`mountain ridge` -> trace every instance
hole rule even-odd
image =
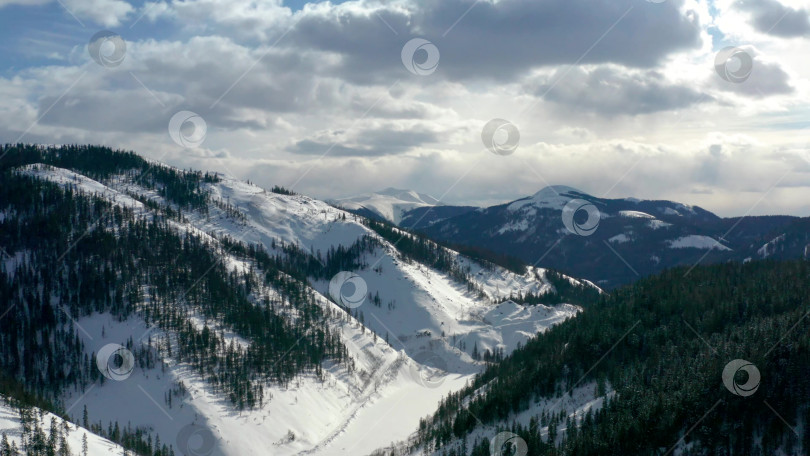
[[[550,268],[592,281],[602,287],[613,288],[674,266],[731,260],[742,261],[774,255],[795,258],[805,256],[810,249],[810,237],[802,228],[810,219],[787,215],[761,216],[721,217],[700,207],[673,201],[630,198],[611,199],[595,197],[575,188],[566,186],[547,186],[530,196],[483,208],[444,206],[440,208],[417,208],[404,213],[400,225],[422,232],[432,238],[460,245],[481,247],[497,253],[516,257],[527,263]],[[774,244],[768,249],[762,249],[768,243]]]

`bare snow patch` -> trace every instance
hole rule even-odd
[[[647,226],[655,230],[672,226],[672,224],[657,219],[653,219],[648,221]]]
[[[623,233],[616,235],[608,239],[609,242],[614,243],[626,243],[632,240],[631,239],[628,235],[627,235]]]
[[[627,210],[623,210],[618,212],[619,216],[630,218],[639,218],[654,219],[655,217],[649,214],[643,212],[637,211]]]
[[[708,236],[698,235],[687,235],[674,240],[667,241],[670,248],[685,248],[708,249],[714,249],[724,251],[731,251],[731,249],[725,246],[715,239]]]

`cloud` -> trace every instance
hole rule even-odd
[[[338,72],[332,73],[358,84],[382,84],[406,76],[400,57],[402,46],[412,37],[421,36],[435,44],[442,53],[436,77],[454,80],[486,79],[513,80],[529,69],[576,63],[615,63],[638,68],[652,68],[671,54],[702,46],[701,27],[694,12],[684,7],[685,0],[672,0],[660,4],[630,0],[599,1],[587,0],[550,0],[541,2],[516,0],[487,1],[483,0],[446,0],[439,2],[403,1],[389,2],[361,1],[338,4],[322,3],[312,4],[294,13],[277,1],[265,2],[212,0],[175,1],[162,13],[189,31],[222,34],[304,52],[318,52],[334,55]]]
[[[364,125],[359,128],[351,130],[331,131],[322,132],[312,138],[300,140],[286,150],[298,154],[322,156],[327,154],[333,157],[338,156],[369,157],[401,154],[422,146],[439,142],[441,136],[439,132],[433,130],[423,125],[406,125],[399,123],[386,122],[375,125]]]
[[[89,19],[95,23],[105,27],[118,27],[127,16],[135,10],[133,6],[127,2],[122,0],[61,0],[65,8],[72,14],[80,18],[85,18]]]
[[[716,87],[724,91],[731,92],[751,98],[761,99],[777,95],[786,95],[794,93],[795,89],[791,84],[789,75],[778,63],[761,60],[754,56],[754,64],[749,78],[743,82],[736,83],[723,80],[720,78],[715,78]]]
[[[198,33],[203,32],[214,32],[244,39],[256,39],[262,41],[275,39],[275,35],[282,33],[292,19],[292,11],[283,5],[281,0],[266,0],[262,1],[242,0],[174,0],[162,14],[171,17],[178,23],[183,25],[190,31]]]
[[[804,9],[795,9],[784,5],[777,0],[739,0],[736,5],[751,13],[750,22],[759,32],[787,38],[806,36],[810,34],[810,12]]]
[[[559,108],[569,111],[584,111],[596,113],[603,116],[630,115],[640,115],[684,108],[697,103],[712,101],[712,97],[705,95],[691,87],[670,82],[660,72],[651,70],[641,71],[634,71],[614,66],[601,66],[591,69],[576,68],[572,70],[559,70],[549,77],[534,90],[534,94],[538,96],[546,94],[546,99],[557,104]]]
[[[342,74],[354,82],[373,83],[404,76],[399,52],[405,42],[413,36],[421,36],[438,46],[441,56],[436,76],[456,80],[484,79],[513,80],[530,69],[577,63],[617,63],[632,67],[651,68],[673,53],[699,47],[701,43],[700,27],[694,16],[682,10],[683,2],[676,0],[658,4],[619,0],[612,1],[570,0],[529,1],[509,0],[498,1],[446,0],[441,2],[396,3],[390,8],[363,9],[354,3],[312,10],[303,14],[290,33],[290,40],[300,46],[328,51],[342,56]]]

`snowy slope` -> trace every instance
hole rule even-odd
[[[410,190],[388,188],[378,192],[334,200],[337,205],[349,210],[355,210],[366,209],[395,224],[399,224],[404,213],[411,210],[422,207],[429,207],[441,205],[441,202],[429,195],[423,194]]]
[[[200,426],[216,444],[212,454],[364,454],[409,436],[417,427],[419,418],[433,412],[441,396],[461,388],[484,364],[471,358],[472,351],[501,350],[507,354],[533,335],[576,314],[580,310],[572,305],[526,307],[509,301],[495,306],[512,293],[538,293],[552,291],[542,269],[533,268],[521,276],[498,267],[489,269],[458,255],[458,261],[467,267],[488,299],[482,299],[446,274],[417,263],[406,263],[391,244],[381,239],[383,247],[364,258],[369,267],[354,272],[366,282],[369,293],[380,295],[380,307],[367,301],[355,310],[369,332],[354,318],[332,322],[339,329],[357,369],[351,372],[341,366],[324,365],[326,381],[301,376],[286,388],[274,384],[264,392],[270,399],[260,408],[236,413],[225,399],[211,393],[202,378],[168,358],[160,368],[144,371],[137,369],[123,382],[110,381],[88,390],[67,392],[63,401],[74,417],[87,405],[91,421],[117,421],[150,428],[165,442],[182,445],[189,425]],[[174,222],[176,230],[215,234],[207,239],[214,245],[221,234],[245,242],[262,243],[269,252],[274,239],[296,244],[308,251],[323,252],[335,245],[348,246],[365,235],[378,236],[353,215],[306,196],[276,194],[222,175],[220,182],[207,185],[213,199],[237,208],[244,216],[232,218],[220,206],[210,205],[208,215],[186,212],[187,224]],[[156,192],[138,186],[123,178],[100,183],[66,170],[34,165],[21,171],[137,209],[145,218],[150,216],[148,209],[124,193],[129,191],[166,204]],[[106,315],[96,315],[77,321],[88,354],[110,343],[122,344],[131,338],[139,348],[167,337],[134,317],[121,323]],[[310,285],[321,294],[320,306],[338,308],[327,296],[329,282],[315,279]],[[248,269],[240,260],[226,256],[224,263],[233,268]],[[170,407],[166,395],[174,397]]]
[[[73,423],[67,423],[68,432],[66,441],[72,454],[76,455],[81,453],[84,435],[87,439],[88,456],[120,455],[124,452],[122,447],[106,439],[100,437]],[[14,443],[22,453],[22,426],[18,409],[6,403],[5,398],[0,398],[0,434],[5,434],[10,444]],[[46,434],[50,432],[52,419],[56,418],[58,426],[63,427],[64,423],[62,419],[50,413],[34,408],[35,414],[39,419],[40,425]]]

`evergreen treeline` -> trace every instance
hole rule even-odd
[[[297,194],[291,190],[285,188],[281,186],[275,185],[271,188],[271,192],[275,193],[289,196],[293,196]]]
[[[3,433],[0,437],[0,456],[16,456],[24,454],[40,454],[48,456],[69,456],[73,454],[88,456],[85,443],[80,452],[78,448],[71,449],[65,440],[72,424],[64,417],[59,420],[59,427],[54,427],[52,422],[46,437],[43,428],[45,412],[49,409],[52,413],[60,408],[50,402],[27,391],[21,383],[7,377],[3,377],[0,386],[0,401],[10,409],[16,410],[20,419],[22,448],[19,447]],[[172,447],[161,443],[158,437],[154,441],[147,430],[133,428],[129,425],[121,430],[117,423],[110,423],[106,430],[100,423],[89,423],[85,406],[83,427],[93,433],[118,444],[135,455],[152,456],[175,456]]]
[[[307,252],[296,245],[277,240],[272,240],[270,250],[275,251],[275,256],[259,245],[245,245],[226,236],[221,238],[220,242],[232,253],[236,253],[255,260],[261,269],[268,270],[277,270],[297,279],[302,282],[306,282],[308,278],[323,279],[329,279],[340,271],[364,269],[369,265],[362,261],[364,254],[371,253],[377,248],[381,246],[380,242],[371,236],[364,235],[349,247],[341,245],[337,247],[331,246],[325,255],[319,250],[315,252]]]
[[[498,265],[516,274],[521,275],[526,273],[528,265],[525,261],[516,257],[500,253],[478,246],[439,241],[433,238],[433,241],[450,249],[455,251],[484,265]],[[420,233],[421,237],[429,238],[429,236]]]
[[[551,270],[545,270],[545,278],[554,288],[555,292],[551,293],[534,294],[530,292],[526,293],[510,294],[509,299],[518,303],[532,305],[538,304],[549,305],[568,303],[586,307],[595,302],[599,299],[600,293],[598,289],[583,283],[573,283],[569,278],[558,272]]]
[[[30,456],[69,456],[73,454],[67,440],[70,430],[70,424],[62,419],[61,423],[55,417],[51,418],[47,433],[43,427],[44,413],[40,415],[34,409],[23,407],[17,408],[20,418],[21,428],[21,444],[18,449],[16,442],[9,443],[7,435],[3,434],[0,441],[0,456],[15,456],[24,454]]]
[[[87,177],[100,181],[120,176],[128,177],[141,186],[155,190],[163,197],[182,208],[187,208],[207,212],[207,193],[200,184],[218,182],[219,178],[214,174],[191,171],[179,171],[161,164],[149,162],[133,152],[116,150],[101,146],[83,145],[68,145],[57,147],[28,144],[0,145],[0,173],[26,165],[40,163],[75,171]]]
[[[471,279],[470,266],[464,267],[458,262],[455,254],[442,246],[424,237],[407,232],[388,223],[371,219],[364,219],[363,223],[393,245],[402,255],[406,261],[416,261],[446,273],[452,278],[462,283],[466,284],[468,291],[476,293],[481,298],[487,297],[479,285]]]
[[[583,313],[537,336],[502,362],[489,367],[470,386],[445,398],[434,416],[422,421],[414,447],[449,455],[489,455],[489,441],[467,437],[479,421],[519,434],[527,443],[530,455],[664,455],[694,425],[700,423],[684,438],[682,455],[772,455],[779,449],[787,454],[806,454],[810,446],[810,319],[804,318],[810,310],[810,261],[714,265],[691,270],[675,269],[607,294]],[[608,383],[616,392],[598,412],[589,411],[577,422],[558,410],[547,411],[524,425],[514,423],[514,414],[530,407],[544,397],[559,397],[575,387],[595,380],[602,395]],[[720,380],[724,366],[733,359],[745,359],[757,366],[763,377],[755,395],[743,398],[730,393]],[[541,431],[547,425],[549,430],[545,437]]]
[[[83,435],[81,447],[71,447],[68,442],[70,434],[78,429],[76,425],[52,416],[46,430],[46,413],[43,409],[38,410],[23,404],[13,399],[7,400],[4,397],[3,402],[8,406],[12,406],[19,416],[20,424],[19,445],[4,432],[0,437],[0,456],[90,456],[87,440],[87,431]],[[154,442],[146,432],[141,430],[134,430],[129,427],[120,430],[117,423],[113,428],[112,424],[107,432],[102,429],[93,430],[94,434],[104,436],[109,440],[121,444],[125,450],[124,455],[175,456],[172,447],[160,443],[159,438]]]

